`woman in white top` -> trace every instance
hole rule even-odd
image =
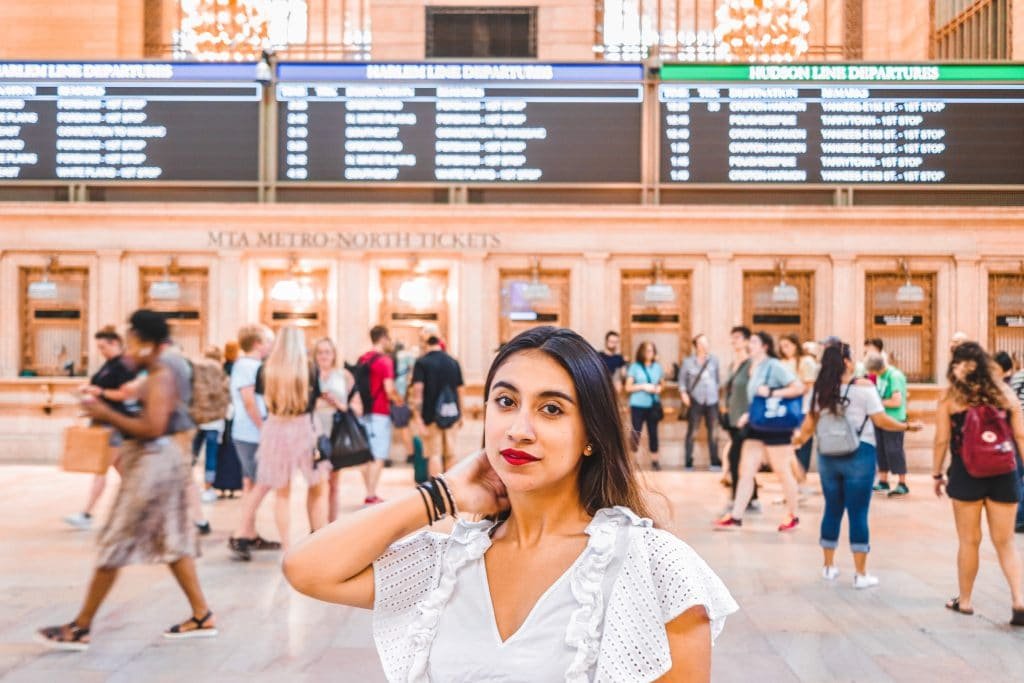
[[[824,554],[823,579],[830,581],[835,580],[839,573],[834,561],[844,510],[848,516],[850,543],[855,565],[854,587],[860,589],[878,586],[878,578],[867,573],[866,560],[870,549],[868,517],[876,464],[875,426],[891,431],[915,431],[921,429],[920,423],[897,422],[886,414],[873,383],[865,379],[857,379],[849,345],[841,342],[825,349],[819,374],[814,386],[811,408],[793,442],[796,447],[807,441],[815,431],[823,414],[840,415],[846,421],[857,444],[849,453],[832,453],[827,450],[835,445],[819,438],[819,470],[825,505],[821,527],[820,543]]]
[[[330,435],[333,427],[333,418],[336,411],[347,411],[351,406],[357,416],[361,414],[358,392],[354,394],[351,404],[348,399],[349,389],[355,385],[353,376],[347,369],[338,367],[338,356],[336,347],[330,338],[322,338],[314,344],[314,356],[317,372],[319,395],[314,409],[315,427],[318,435]],[[337,520],[339,510],[340,470],[333,470],[328,477],[329,488],[328,499],[328,522]]]
[[[388,681],[486,682],[581,681],[652,681],[667,673],[668,681],[709,681],[712,642],[737,606],[721,581],[690,547],[668,532],[653,528],[631,460],[612,385],[598,355],[582,337],[569,330],[543,326],[522,333],[501,349],[486,379],[484,449],[430,484],[450,495],[449,506],[482,519],[476,522],[457,520],[450,535],[418,530],[446,504],[436,495],[433,510],[419,489],[346,517],[300,543],[284,560],[284,574],[297,590],[320,599],[374,610],[374,637]]]

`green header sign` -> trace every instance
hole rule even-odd
[[[933,65],[921,64],[909,65],[887,64],[784,64],[780,65],[744,64],[665,64],[660,69],[661,81],[741,81],[772,82],[938,82],[949,81],[990,82],[1024,81],[1024,64],[949,64]]]

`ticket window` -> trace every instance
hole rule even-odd
[[[802,342],[814,339],[813,272],[748,271],[743,273],[743,323],[754,332],[765,331],[778,340],[779,336],[787,334],[797,334]]]
[[[261,321],[276,333],[285,326],[294,326],[304,331],[307,346],[311,347],[317,339],[327,336],[327,293],[328,274],[327,270],[316,270],[309,272],[303,272],[294,269],[283,271],[263,271],[261,275],[262,298],[261,307]]]
[[[1014,360],[1015,368],[1020,369],[1024,364],[1024,272],[1020,273],[994,273],[989,275],[989,349],[994,352],[1007,351]]]
[[[909,277],[909,283],[917,293],[918,297],[909,297],[901,293],[906,291],[908,280],[904,275],[885,273],[869,273],[866,277],[866,313],[865,338],[879,338],[883,340],[885,350],[890,363],[904,372],[910,382],[935,382],[935,273],[914,274]]]
[[[684,271],[666,271],[659,273],[656,284],[650,270],[642,271],[624,271],[622,277],[622,308],[621,351],[629,363],[635,359],[637,347],[644,341],[654,342],[658,352],[658,360],[669,380],[675,380],[671,375],[674,365],[691,353],[691,273]]]
[[[58,267],[40,268],[22,267],[20,271],[21,329],[21,376],[86,376],[88,367],[89,345],[89,331],[87,327],[88,278],[89,274],[87,268],[64,268]]]
[[[200,358],[206,346],[208,286],[208,270],[204,268],[145,268],[140,268],[140,290],[143,307],[163,313],[169,325],[172,340],[181,346],[185,355],[191,358]]]
[[[392,342],[401,342],[406,349],[421,347],[420,331],[425,324],[432,323],[438,326],[443,338],[447,336],[448,316],[447,292],[448,286],[448,271],[415,272],[411,271],[382,271],[380,275],[381,297],[379,316],[380,323],[388,328]]]
[[[569,317],[569,271],[528,270],[510,270],[502,269],[500,275],[501,304],[499,330],[501,344],[507,342],[523,331],[539,326],[548,325],[559,327],[567,327]]]

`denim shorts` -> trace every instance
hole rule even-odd
[[[388,460],[390,450],[392,433],[392,423],[389,415],[372,414],[362,416],[360,420],[366,429],[369,437],[370,450],[374,459],[379,461]]]
[[[259,444],[237,440],[233,440],[235,449],[241,468],[242,476],[254,482],[256,481],[258,465],[256,455]]]

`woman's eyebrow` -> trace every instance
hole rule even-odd
[[[556,398],[564,400],[573,405],[576,404],[571,396],[561,391],[555,390],[548,390],[538,393],[539,398]],[[520,394],[519,389],[509,382],[503,380],[499,380],[494,383],[492,387],[492,391],[501,388],[507,389]]]
[[[564,400],[573,405],[575,405],[575,401],[568,395],[563,392],[554,390],[548,390],[540,393],[539,396],[542,398],[558,398]]]

